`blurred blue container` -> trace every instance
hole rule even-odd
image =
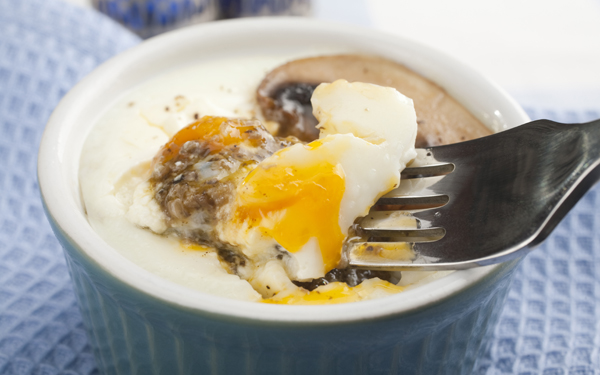
[[[210,21],[220,18],[229,18],[263,16],[308,16],[311,12],[311,0],[92,0],[95,8],[122,24],[143,38],[147,38],[176,28],[196,23]]]
[[[210,21],[217,19],[219,14],[217,0],[93,0],[94,7],[119,22],[143,38],[147,38],[169,30],[195,23]]]
[[[311,9],[311,0],[219,0],[219,5],[221,12],[221,16],[225,18],[249,17],[256,16],[306,16],[310,15]]]

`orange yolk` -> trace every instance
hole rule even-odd
[[[255,132],[267,130],[257,129],[262,126],[256,121],[248,121],[223,117],[205,116],[177,132],[173,137],[159,152],[154,162],[165,163],[177,156],[182,146],[189,141],[202,141],[206,142],[211,154],[217,153],[228,145],[237,144],[248,142],[255,147],[261,144],[265,140],[261,137],[256,137]]]
[[[281,161],[259,166],[249,173],[238,190],[238,195],[236,215],[239,221],[248,221],[250,227],[260,227],[264,235],[272,238],[287,250],[293,253],[298,252],[312,237],[317,239],[325,266],[325,273],[336,267],[341,257],[342,245],[345,237],[339,225],[340,204],[345,190],[345,179],[342,169],[326,161],[298,166]],[[319,146],[310,144],[305,147],[311,150]],[[269,216],[276,219],[262,221]],[[278,152],[280,154],[287,151],[285,149]]]
[[[375,290],[382,290],[389,294],[394,294],[402,291],[404,288],[379,279],[372,279],[364,282],[354,287],[349,287],[346,283],[334,282],[318,288],[310,292],[302,293],[294,293],[280,299],[264,299],[260,302],[271,304],[306,305],[334,304],[360,301],[365,293],[371,293]]]

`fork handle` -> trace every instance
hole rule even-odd
[[[578,163],[579,167],[567,181],[563,184],[563,188],[569,189],[564,196],[563,201],[556,208],[539,234],[529,246],[534,247],[544,241],[570,210],[596,182],[600,181],[600,119],[591,122],[579,124],[563,124],[555,123],[567,130],[581,132],[580,142],[575,142],[572,146],[573,153],[565,161],[564,165],[567,166],[573,163]],[[577,161],[578,155],[577,148],[581,149],[581,155]],[[569,188],[568,183],[573,185]]]

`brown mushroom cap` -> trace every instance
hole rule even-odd
[[[400,64],[383,58],[359,55],[332,55],[295,60],[278,67],[268,73],[257,89],[257,100],[266,119],[279,122],[280,128],[277,135],[282,136],[293,135],[304,141],[309,141],[318,138],[318,130],[315,130],[316,121],[304,103],[290,103],[284,96],[295,90],[302,96],[303,92],[323,82],[332,82],[338,79],[345,79],[351,82],[365,82],[394,88],[414,101],[419,126],[417,140],[417,147],[422,147],[453,143],[489,135],[491,131],[478,120],[459,103],[446,93],[444,89]]]

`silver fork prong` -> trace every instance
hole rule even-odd
[[[373,238],[384,238],[389,240],[389,242],[433,242],[442,239],[446,233],[445,229],[440,227],[436,227],[434,228],[412,229],[404,229],[400,228],[390,229],[377,229],[367,230],[368,235]]]
[[[386,238],[386,241],[425,242],[437,241],[443,237],[446,232],[443,228],[432,226],[430,222],[421,220],[417,218],[411,213],[403,211],[374,211],[362,219],[359,223],[362,235],[371,238]]]
[[[410,166],[402,171],[400,186],[386,194],[377,201],[375,205],[388,207],[378,207],[378,209],[393,210],[414,210],[440,207],[448,203],[449,197],[445,194],[440,194],[430,191],[427,187],[445,178],[455,170],[455,166],[453,163],[439,162],[432,158],[432,154],[425,150],[419,149],[417,157]]]
[[[421,223],[413,216],[409,212],[401,211],[371,211],[368,215],[362,218],[359,222],[359,226],[364,230],[368,231],[382,229],[405,229],[409,230],[421,228]]]
[[[396,242],[392,243],[380,242],[372,242],[354,241],[347,244],[346,251],[348,266],[354,268],[358,268],[387,271],[394,271],[403,265],[408,266],[413,263],[417,256],[413,249],[413,244],[406,242]]]
[[[455,167],[454,163],[435,163],[421,166],[411,166],[404,169],[401,173],[401,179],[407,179],[422,178],[436,176],[441,176],[446,175],[454,171]],[[413,164],[417,164],[420,160],[419,161]]]
[[[449,200],[449,195],[426,195],[422,196],[414,195],[409,196],[385,196],[379,199],[376,204],[378,206],[393,206],[386,209],[401,210],[413,210],[440,207],[446,205]],[[384,209],[386,208],[379,207],[379,209]]]

